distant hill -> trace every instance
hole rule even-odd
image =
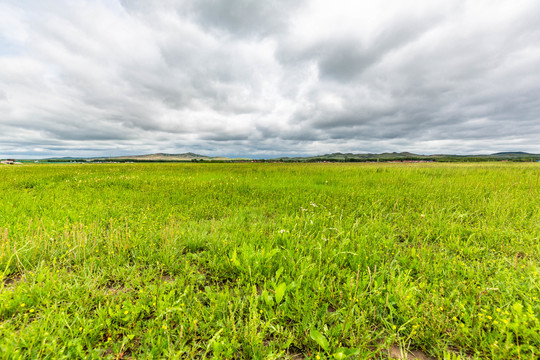
[[[390,161],[426,161],[449,162],[492,161],[502,161],[506,160],[513,161],[523,161],[540,160],[540,154],[533,154],[522,152],[503,152],[487,155],[453,155],[447,154],[427,155],[423,155],[406,152],[394,152],[390,153],[360,153],[356,154],[352,153],[336,153],[313,156],[301,157],[283,157],[272,160],[290,162],[316,162],[320,161],[345,162]]]
[[[525,152],[501,152],[497,153],[491,154],[491,156],[506,157],[533,157],[538,156],[538,155]]]
[[[226,157],[212,157],[204,155],[197,154],[190,152],[186,153],[176,154],[161,153],[149,154],[145,155],[123,156],[100,158],[114,161],[115,160],[137,160],[160,161],[180,161],[203,160],[230,160]]]
[[[253,161],[262,162],[266,161],[277,162],[378,162],[401,161],[421,161],[454,162],[497,161],[540,161],[540,154],[533,154],[525,152],[501,152],[485,155],[481,154],[477,155],[457,155],[445,154],[423,155],[406,152],[376,153],[335,153],[312,156],[284,157],[262,160],[255,160],[247,158],[233,158],[217,156],[213,157],[190,152],[177,154],[160,153],[137,155],[106,157],[83,158],[69,157],[43,159],[39,162],[76,162],[80,161],[95,162],[173,162],[177,161],[181,162],[192,161],[225,161],[229,162],[238,161]]]
[[[222,161],[233,160],[227,157],[220,157],[218,156],[214,157],[188,152],[179,154],[157,153],[153,154],[135,155],[116,156],[108,157],[91,157],[87,158],[79,157],[63,157],[43,159],[39,161],[46,162],[77,162],[81,161],[92,162],[131,162],[129,161],[138,162],[160,162],[191,161]]]
[[[43,160],[63,160],[67,161],[74,160],[81,160],[81,158],[79,157],[54,157],[50,158],[42,159]]]
[[[280,160],[288,160],[292,161],[297,160],[332,161],[356,161],[354,160],[362,161],[393,160],[402,160],[406,159],[411,160],[427,160],[431,158],[431,155],[419,155],[407,152],[393,152],[391,153],[361,153],[357,154],[351,153],[336,153],[304,157],[287,157],[277,158]]]

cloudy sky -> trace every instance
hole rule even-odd
[[[488,153],[502,151],[524,151],[540,153],[540,2],[536,0],[382,0],[376,1],[330,0],[0,0],[0,157],[92,156],[190,151],[210,155],[263,157],[346,152],[409,151],[419,153]]]

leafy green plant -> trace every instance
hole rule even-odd
[[[329,350],[329,343],[326,337],[321,333],[317,330],[311,327],[310,331],[310,335],[311,339],[315,341],[325,352]]]
[[[285,283],[280,283],[275,289],[275,295],[276,303],[279,304],[280,304],[284,297],[286,292],[287,286],[287,284]]]

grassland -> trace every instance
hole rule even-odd
[[[540,355],[540,166],[536,164],[495,164],[148,164],[0,166],[0,358],[225,358],[313,358],[387,358],[390,345],[407,351],[418,350],[433,358],[537,359]]]

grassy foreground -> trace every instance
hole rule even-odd
[[[313,358],[387,358],[391,344],[437,358],[537,359],[540,355],[540,166],[536,164],[495,164],[458,165],[420,164],[158,164],[0,166],[0,358],[238,358]]]

